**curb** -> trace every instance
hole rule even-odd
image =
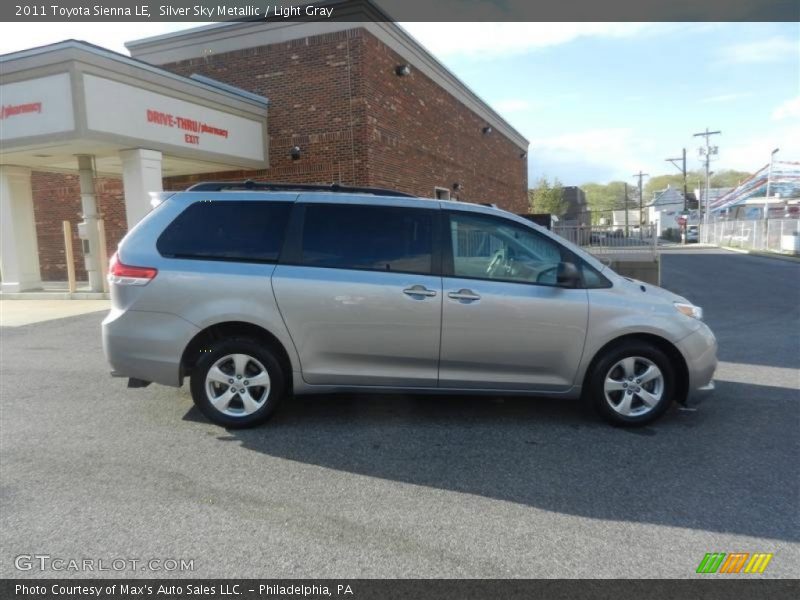
[[[716,246],[722,249],[748,255],[770,258],[796,263],[800,263],[800,257],[764,251],[752,250],[723,246]]]

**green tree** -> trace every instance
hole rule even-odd
[[[587,183],[581,186],[586,196],[587,204],[588,208],[591,212],[593,224],[597,224],[602,217],[611,218],[610,211],[623,209],[625,206],[625,182],[621,181],[613,181],[607,184]],[[638,195],[636,190],[632,187],[628,185],[628,206],[633,206],[635,199],[638,203]]]
[[[656,192],[666,189],[668,185],[681,191],[683,190],[683,175],[679,172],[666,174],[650,177],[645,186],[645,201],[651,201]],[[727,187],[735,187],[749,177],[751,173],[733,170],[723,170],[712,175],[710,181],[710,188]],[[705,189],[705,169],[695,169],[687,172],[687,189],[690,193],[697,189]]]
[[[743,181],[751,176],[751,173],[735,170],[722,170],[712,175],[710,182],[711,187],[736,187]]]
[[[564,215],[568,207],[563,195],[563,185],[556,177],[551,184],[546,176],[542,176],[537,183],[536,187],[529,189],[528,193],[530,209],[532,213],[545,214],[551,214],[560,217]]]

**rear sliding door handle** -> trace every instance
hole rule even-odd
[[[427,289],[424,285],[415,285],[410,287],[403,290],[404,294],[414,297],[414,296],[427,297],[432,297],[436,296],[437,292],[436,291]]]
[[[458,300],[469,301],[475,301],[480,299],[479,295],[468,289],[462,289],[457,292],[452,292],[448,293],[448,297],[452,299]]]

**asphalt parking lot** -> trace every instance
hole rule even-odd
[[[287,404],[265,427],[231,432],[207,423],[192,406],[188,391],[156,386],[128,391],[123,380],[109,378],[98,331],[103,312],[2,329],[0,411],[0,577],[42,576],[38,571],[16,571],[13,558],[23,553],[68,558],[194,559],[192,573],[122,572],[124,576],[269,577],[692,577],[705,552],[773,552],[774,557],[763,577],[800,577],[800,335],[800,264],[709,249],[665,251],[662,284],[705,307],[706,319],[719,338],[721,363],[716,394],[695,412],[674,411],[649,428],[630,430],[610,428],[574,402],[535,399],[390,396],[333,396],[300,398]]]

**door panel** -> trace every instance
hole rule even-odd
[[[446,251],[443,283],[442,336],[439,381],[441,387],[462,387],[478,389],[508,389],[552,391],[565,391],[573,385],[584,347],[588,317],[588,296],[586,290],[560,287],[558,277],[560,263],[571,259],[564,247],[531,227],[499,216],[452,211],[448,213],[445,223]]]
[[[304,380],[311,384],[369,385],[435,387],[439,354],[441,315],[441,278],[437,276],[279,265],[272,276],[273,287],[278,304],[299,355]]]
[[[325,202],[297,202],[292,220],[294,230],[287,238],[287,249],[272,277],[273,289],[282,315],[298,352],[304,380],[309,384],[436,387],[440,341],[442,292],[438,252],[439,210],[424,203],[414,206],[396,199],[371,199],[368,205],[355,203],[340,195]]]
[[[444,278],[441,357],[439,381],[441,387],[462,387],[478,389],[517,389],[551,391],[565,390],[572,386],[584,345],[588,312],[587,291],[583,290],[469,279]],[[467,296],[467,299],[452,298],[450,294]],[[480,296],[476,301],[469,296]]]

